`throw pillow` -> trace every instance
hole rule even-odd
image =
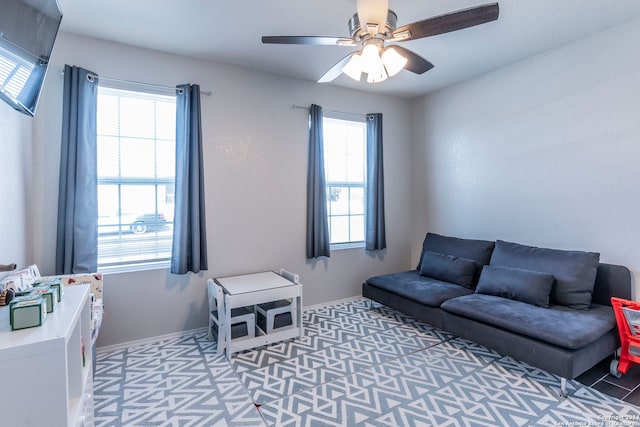
[[[550,274],[521,269],[488,265],[483,268],[476,290],[476,293],[498,296],[519,301],[546,308],[549,308],[549,297],[554,281],[554,276]]]
[[[427,251],[423,255],[421,262],[420,274],[434,279],[452,283],[467,287],[471,287],[473,282],[476,266],[476,261],[450,255]]]
[[[589,310],[599,262],[599,253],[561,250],[534,247],[498,240],[492,255],[490,265],[518,268],[551,274],[556,278],[550,297],[550,302],[581,310]]]
[[[422,257],[426,251],[451,255],[476,261],[478,265],[478,271],[485,265],[489,263],[495,242],[491,241],[468,239],[445,236],[433,233],[427,233],[423,242],[422,253],[416,270],[421,270]]]

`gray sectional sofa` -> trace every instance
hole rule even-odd
[[[415,270],[371,277],[363,285],[363,296],[403,312],[415,318],[562,377],[559,391],[566,397],[566,379],[573,379],[615,352],[619,345],[619,337],[610,298],[614,296],[631,299],[631,274],[625,266],[599,263],[599,253],[541,248],[508,242],[464,239],[428,233],[424,241],[419,264]]]

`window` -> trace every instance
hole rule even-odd
[[[175,94],[163,94],[144,92],[136,89],[105,86],[101,81],[98,91],[97,107],[98,211],[98,268],[102,271],[115,267],[126,267],[130,269],[152,263],[168,264],[171,254],[173,228],[175,161],[175,128],[176,106]]]
[[[4,92],[13,98],[18,98],[25,87],[34,67],[35,66],[19,56],[12,53],[0,46],[0,91]]]
[[[366,124],[363,117],[362,122],[325,116],[323,120],[324,149],[329,232],[331,245],[354,244],[358,246],[364,246],[365,233],[366,143]]]

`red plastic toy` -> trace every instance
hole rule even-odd
[[[640,302],[633,301],[612,297],[611,300],[620,336],[621,346],[616,352],[616,356],[620,359],[612,359],[610,366],[610,373],[615,377],[620,378],[622,374],[626,374],[629,368],[634,364],[640,364]],[[635,311],[638,313],[636,317]]]

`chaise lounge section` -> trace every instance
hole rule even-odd
[[[363,285],[363,296],[398,310],[430,324],[561,377],[561,394],[566,397],[566,380],[575,378],[615,352],[619,345],[619,337],[610,298],[614,296],[629,299],[631,295],[631,278],[629,270],[623,266],[599,263],[599,253],[533,247],[510,242],[463,239],[428,233],[425,238],[419,264],[415,270],[371,277]]]

